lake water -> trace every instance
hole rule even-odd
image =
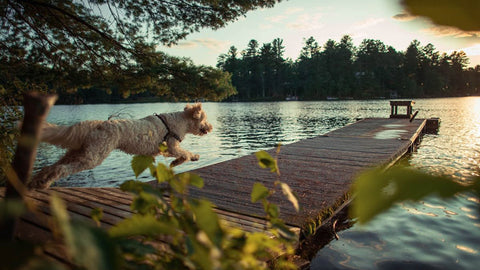
[[[477,269],[480,265],[480,200],[472,194],[460,194],[453,199],[443,200],[433,197],[428,198],[419,203],[404,203],[394,207],[365,226],[356,225],[339,233],[340,240],[335,240],[319,251],[311,265],[311,269]],[[175,169],[178,173],[249,154],[256,151],[273,147],[278,143],[286,144],[319,135],[366,117],[388,117],[390,113],[389,101],[385,100],[370,101],[273,102],[269,103],[204,103],[203,106],[214,128],[213,132],[204,137],[188,136],[182,143],[182,147],[200,155],[200,161],[185,163]],[[479,175],[480,137],[480,96],[467,98],[417,99],[414,109],[419,109],[418,118],[441,117],[440,131],[435,135],[425,135],[419,148],[404,161],[413,166],[434,174],[448,174],[460,181],[469,181],[471,177]],[[137,104],[54,106],[47,121],[58,124],[69,124],[88,119],[105,119],[114,114],[124,118],[141,118],[150,114],[183,110],[184,103],[157,103],[153,104]],[[133,179],[134,175],[130,167],[131,156],[115,150],[102,164],[94,169],[79,173],[58,181],[57,186],[117,186],[125,180]],[[40,144],[35,169],[55,162],[64,151],[46,144]],[[145,181],[152,180],[145,172],[139,178]],[[172,160],[160,157],[166,164]]]

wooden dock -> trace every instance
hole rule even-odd
[[[320,217],[329,209],[334,211],[343,206],[348,199],[347,193],[356,175],[366,168],[379,165],[388,166],[392,164],[413,148],[426,124],[426,120],[392,119],[364,119],[339,129],[317,137],[282,146],[277,158],[280,171],[280,180],[287,183],[298,196],[301,209],[298,213],[280,192],[276,192],[272,199],[280,208],[281,216],[292,229],[300,231],[308,223],[321,224]],[[264,214],[261,204],[250,203],[250,194],[254,183],[259,182],[270,188],[278,177],[267,170],[259,168],[255,155],[250,155],[208,166],[192,171],[204,178],[205,188],[191,190],[191,196],[209,198],[216,206],[216,210],[220,217],[248,231],[263,230],[265,222],[262,218]],[[107,228],[115,224],[125,217],[131,215],[130,204],[132,197],[116,188],[62,188],[58,187],[43,191],[32,191],[27,194],[41,211],[41,216],[28,214],[22,217],[17,225],[16,235],[18,239],[39,242],[51,241],[52,237],[47,221],[49,215],[48,196],[53,191],[59,194],[66,202],[70,217],[91,222],[90,215],[92,209],[101,207],[104,211],[101,226]],[[53,249],[44,251],[50,256],[61,261],[65,258],[60,249]],[[276,157],[275,148],[267,151]],[[0,197],[4,196],[4,187],[0,191]]]
[[[280,180],[287,183],[298,195],[301,210],[298,214],[287,199],[278,191],[272,201],[280,206],[283,219],[291,226],[301,227],[310,220],[314,219],[325,209],[332,206],[338,201],[342,199],[348,191],[355,175],[368,167],[378,165],[387,165],[393,163],[407,152],[418,138],[425,124],[425,120],[416,120],[410,123],[408,119],[364,119],[353,124],[317,137],[282,146],[278,158],[278,165],[281,173]],[[208,198],[220,208],[236,213],[255,216],[263,214],[263,207],[259,204],[250,203],[250,193],[254,183],[259,182],[271,188],[277,176],[267,170],[259,168],[255,155],[246,156],[205,167],[192,171],[198,174],[204,179],[205,185],[202,190],[195,190],[190,193],[195,196]],[[274,157],[276,149],[272,149],[268,151]]]

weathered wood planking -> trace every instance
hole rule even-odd
[[[273,187],[275,180],[279,179],[287,184],[298,194],[301,210],[298,214],[282,194],[279,189],[271,200],[280,206],[282,216],[290,226],[300,227],[311,220],[316,218],[318,214],[332,206],[346,195],[355,176],[363,170],[374,165],[387,165],[394,162],[408,151],[419,136],[425,124],[425,120],[415,120],[411,122],[407,119],[365,119],[342,128],[317,137],[282,146],[278,158],[278,165],[282,174],[278,177],[267,170],[259,168],[256,158],[254,154],[201,168],[193,171],[201,176],[205,182],[204,188],[200,190],[194,190],[190,193],[197,197],[204,197],[213,201],[217,207],[226,211],[255,216],[263,216],[263,210],[261,204],[254,204],[250,202],[250,193],[254,183],[259,182],[268,187]],[[266,151],[275,156],[275,149]]]
[[[302,211],[297,213],[278,188],[271,200],[281,207],[281,215],[292,229],[299,228],[345,197],[356,174],[371,166],[392,164],[407,152],[418,139],[425,124],[426,120],[415,120],[411,122],[407,119],[365,119],[342,128],[317,137],[282,146],[278,158],[278,164],[281,172],[279,176],[259,167],[254,154],[219,163],[191,171],[200,175],[205,181],[204,189],[191,189],[192,196],[207,198],[216,205],[216,210],[221,218],[247,231],[263,231],[265,222],[262,205],[251,203],[250,195],[253,184],[258,181],[268,187],[274,187],[274,182],[278,179],[288,184],[298,196]],[[30,191],[27,196],[38,208],[38,214],[28,213],[21,218],[17,225],[16,238],[42,243],[51,242],[44,251],[52,258],[67,263],[65,253],[60,244],[52,241],[53,237],[48,225],[50,214],[48,197],[53,192],[59,195],[66,203],[71,218],[93,223],[89,215],[94,208],[103,208],[104,214],[100,225],[107,229],[132,213],[129,206],[133,197],[115,188],[52,188],[46,191]],[[5,188],[0,188],[0,198],[4,197]],[[276,149],[270,149],[269,154],[276,156]]]

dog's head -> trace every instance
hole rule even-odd
[[[205,111],[203,111],[201,103],[197,103],[192,105],[187,105],[184,109],[184,113],[189,121],[190,119],[189,128],[189,132],[195,135],[197,135],[201,136],[207,134],[207,133],[212,131],[212,126],[211,124],[207,122],[207,117]]]

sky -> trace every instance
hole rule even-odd
[[[171,47],[159,46],[159,50],[163,51],[170,55],[190,58],[197,65],[215,66],[219,55],[227,53],[230,46],[234,46],[240,51],[246,49],[249,41],[254,38],[260,45],[271,42],[276,38],[283,39],[283,44],[285,48],[284,58],[297,59],[306,39],[313,37],[322,47],[329,38],[338,42],[345,35],[350,35],[353,39],[354,45],[358,46],[363,39],[377,39],[399,51],[405,51],[409,44],[415,39],[420,41],[422,47],[432,42],[437,51],[449,53],[462,50],[466,53],[470,61],[470,66],[480,65],[480,32],[462,32],[454,28],[437,26],[431,23],[426,19],[407,15],[398,0],[285,0],[271,8],[250,11],[246,15],[218,30],[202,29],[198,32],[190,35],[186,39]]]

